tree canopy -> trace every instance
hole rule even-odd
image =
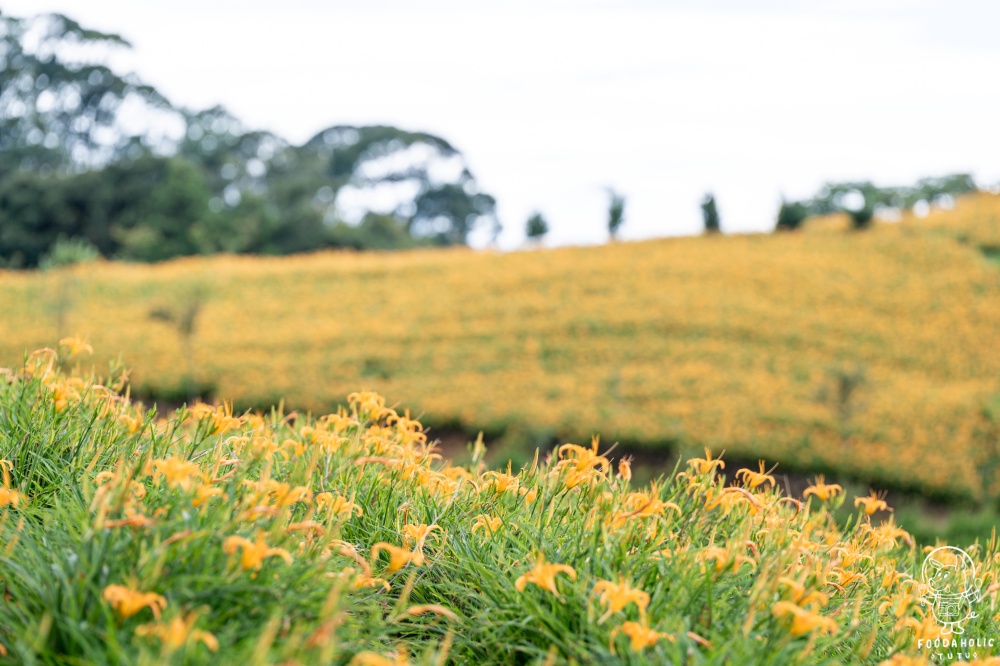
[[[151,262],[181,255],[217,252],[284,254],[334,246],[362,249],[388,249],[430,244],[464,244],[479,225],[490,222],[497,233],[496,199],[481,190],[459,150],[440,136],[388,126],[332,125],[298,147],[270,132],[249,129],[223,107],[196,110],[175,108],[162,94],[133,75],[119,75],[102,62],[109,52],[130,46],[122,36],[92,30],[63,15],[51,14],[25,19],[0,14],[0,262],[9,266],[34,267],[59,238],[80,238],[90,243],[105,257]],[[158,120],[140,131],[129,131],[125,110]]]

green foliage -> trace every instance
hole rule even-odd
[[[790,202],[783,199],[778,214],[777,219],[776,230],[781,231],[793,231],[799,229],[802,224],[809,216],[809,210],[807,206],[800,202]]]
[[[721,223],[714,194],[708,192],[701,201],[701,206],[704,228],[705,233],[717,233],[721,232]]]
[[[608,218],[608,227],[609,233],[612,239],[616,239],[619,230],[624,222],[625,198],[619,193],[609,187],[608,192],[609,199]]]
[[[333,126],[298,147],[269,132],[248,130],[221,106],[200,111],[176,110],[158,92],[131,76],[119,76],[102,64],[67,59],[66,47],[87,46],[90,54],[129,46],[122,38],[86,29],[65,16],[53,15],[29,19],[0,16],[0,143],[0,211],[0,261],[11,267],[35,267],[60,236],[85,239],[108,258],[153,262],[177,256],[218,252],[284,254],[335,246],[388,249],[427,244],[464,244],[477,225],[491,221],[494,237],[499,231],[494,197],[480,191],[460,152],[440,136],[385,126]],[[148,135],[127,136],[121,131],[117,112],[126,101],[138,101],[175,117],[184,127],[184,135],[175,142]],[[366,210],[365,198],[388,187],[403,191],[391,210]],[[344,192],[363,202],[347,211],[340,195]],[[345,218],[361,222],[356,231],[345,230]],[[40,31],[45,36],[35,44],[26,34]]]
[[[920,178],[913,186],[896,186],[878,187],[870,181],[850,181],[826,183],[812,199],[796,202],[783,201],[778,216],[776,230],[795,230],[807,217],[842,212],[850,217],[853,230],[863,230],[868,228],[880,210],[907,210],[922,202],[929,204],[941,203],[955,196],[977,191],[976,183],[970,174],[958,173],[937,177]]]
[[[408,233],[405,221],[391,215],[367,213],[359,225],[352,225],[340,222],[330,229],[329,235],[331,243],[336,246],[361,250],[381,250],[404,249],[428,243]]]
[[[42,257],[39,263],[39,269],[47,270],[94,261],[99,255],[97,248],[83,238],[69,239],[61,235],[55,242],[48,253]]]
[[[105,256],[128,260],[155,261],[171,257],[218,250],[227,237],[218,217],[211,214],[208,208],[208,190],[197,167],[181,159],[145,156],[137,160],[112,164],[103,169],[65,176],[59,176],[22,172],[0,183],[0,255],[13,265],[35,266],[60,238],[72,238],[91,245]]]
[[[548,233],[549,229],[548,223],[540,212],[535,212],[527,219],[525,231],[529,240],[536,241],[540,241]]]
[[[46,14],[28,20],[0,14],[0,176],[19,170],[64,172],[127,155],[143,147],[143,138],[124,134],[119,124],[119,111],[126,101],[144,104],[148,109],[165,108],[170,105],[155,89],[132,76],[119,75],[100,62],[100,56],[130,45],[122,37],[85,28],[75,21],[61,14]],[[86,60],[74,59],[64,55],[66,48],[99,56]]]

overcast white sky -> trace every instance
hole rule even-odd
[[[843,0],[827,2],[507,0],[489,4],[469,1],[173,0],[164,4],[131,0],[0,0],[0,10],[17,16],[60,10],[90,27],[121,33],[136,47],[122,62],[178,104],[198,108],[222,103],[252,128],[270,129],[297,143],[330,125],[385,123],[441,134],[464,152],[483,189],[498,197],[505,248],[521,245],[525,218],[534,209],[543,210],[553,228],[547,244],[602,242],[605,238],[606,185],[616,187],[628,197],[625,239],[696,232],[701,226],[699,202],[704,191],[715,191],[725,231],[770,230],[782,193],[791,198],[811,195],[826,179],[872,179],[884,184],[908,183],[921,176],[969,170],[985,185],[1000,180],[1000,1]]]

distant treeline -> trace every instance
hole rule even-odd
[[[814,197],[800,201],[783,201],[778,214],[776,230],[796,230],[807,218],[841,212],[848,214],[854,229],[868,228],[878,213],[908,210],[920,205],[928,206],[942,203],[950,198],[978,190],[972,175],[965,173],[958,173],[939,177],[921,178],[915,185],[880,187],[869,181],[854,181],[825,184]]]
[[[333,126],[298,147],[269,132],[250,131],[221,107],[200,111],[175,108],[162,94],[131,75],[122,76],[92,57],[129,44],[119,36],[90,30],[61,14],[23,19],[0,14],[0,266],[35,267],[61,244],[85,245],[110,258],[153,261],[184,255],[219,252],[284,254],[327,247],[388,248],[465,243],[471,230],[485,223],[494,236],[499,232],[494,197],[480,191],[460,152],[440,136],[385,126]],[[147,128],[129,133],[123,119],[145,117]],[[90,59],[73,59],[72,53],[90,53]],[[173,126],[173,133],[156,129]]]

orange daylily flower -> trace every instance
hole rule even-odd
[[[560,573],[566,574],[571,580],[575,580],[577,576],[573,567],[565,564],[555,564],[545,562],[544,555],[539,553],[535,566],[528,572],[519,577],[515,582],[515,589],[520,592],[530,583],[552,592],[558,599],[562,599],[556,587],[556,576]]]
[[[167,604],[166,599],[161,595],[151,592],[143,592],[128,586],[113,584],[104,588],[102,596],[118,614],[123,619],[133,616],[144,608],[150,608],[155,617],[159,618],[160,612]]]
[[[783,617],[792,616],[792,621],[790,627],[790,631],[793,636],[805,634],[817,630],[823,633],[832,634],[837,631],[838,625],[833,619],[801,607],[795,603],[788,601],[780,601],[774,604],[772,613],[776,617]]]
[[[605,614],[598,620],[598,624],[602,623],[614,613],[621,611],[630,603],[635,603],[639,610],[641,616],[645,617],[645,612],[650,600],[650,595],[639,589],[634,588],[626,581],[622,579],[617,583],[605,580],[599,580],[594,586],[593,591],[600,596],[600,602],[607,607]]]
[[[769,472],[765,472],[765,460],[759,460],[759,471],[755,472],[749,469],[741,469],[736,474],[736,478],[743,478],[744,482],[748,484],[751,490],[755,489],[763,484],[768,483],[775,486],[775,479]]]
[[[220,647],[214,635],[206,631],[193,629],[196,618],[196,613],[190,613],[185,618],[175,617],[168,621],[147,624],[137,627],[134,633],[138,636],[158,638],[166,652],[171,652],[193,642],[202,642],[210,651],[215,652]]]
[[[878,511],[892,511],[885,501],[886,491],[879,493],[871,489],[869,496],[856,498],[854,504],[855,507],[863,506],[864,513],[869,517]]]
[[[488,534],[492,535],[502,526],[502,518],[490,516],[483,514],[478,514],[471,530],[474,534],[478,529],[482,529],[486,530]]]
[[[422,553],[418,551],[412,551],[384,542],[379,542],[372,547],[371,554],[373,561],[378,557],[379,553],[384,551],[389,553],[390,559],[388,573],[394,573],[408,564],[412,563],[416,566],[420,566],[425,562]]]
[[[620,633],[626,634],[630,639],[630,647],[633,652],[639,652],[653,645],[662,639],[673,641],[675,640],[671,634],[656,631],[643,624],[631,621],[623,623],[621,626],[612,631],[610,649],[614,655],[614,649],[613,640]]]
[[[230,536],[223,542],[223,551],[227,554],[232,555],[238,550],[242,550],[240,565],[245,570],[259,570],[262,566],[265,559],[273,557],[280,557],[288,564],[292,563],[293,559],[286,549],[270,547],[265,540],[265,532],[259,531],[254,541],[241,536]]]
[[[692,458],[687,461],[687,465],[691,467],[697,474],[702,475],[708,474],[715,470],[715,468],[724,469],[725,464],[720,455],[719,458],[713,459],[710,451],[706,446],[705,451],[705,458]]]
[[[841,493],[844,489],[838,484],[826,484],[824,475],[817,475],[814,479],[813,484],[806,488],[803,494],[803,499],[813,495],[822,502],[825,502]]]

